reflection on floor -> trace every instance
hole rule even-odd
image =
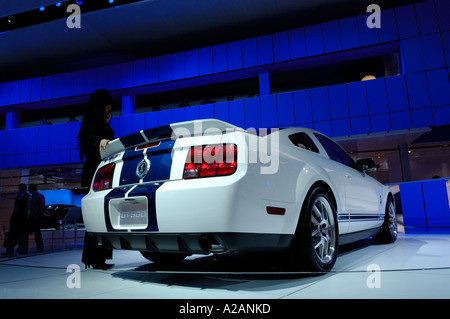
[[[257,255],[227,254],[216,257],[196,255],[189,257],[179,265],[162,267],[149,262],[136,251],[115,250],[112,262],[116,265],[108,271],[85,269],[81,261],[82,250],[78,248],[56,252],[0,259],[0,299],[19,298],[61,298],[142,299],[289,299],[312,298],[352,298],[356,299],[397,298],[407,299],[414,298],[450,298],[450,235],[408,235],[402,234],[393,245],[376,245],[369,239],[341,247],[337,263],[330,273],[319,275],[292,272],[280,256],[268,255]]]

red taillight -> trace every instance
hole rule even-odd
[[[217,144],[215,145],[197,146],[191,147],[188,153],[184,169],[183,178],[187,179],[203,177],[220,176],[232,175],[237,170],[237,146],[233,144]]]
[[[93,185],[93,189],[94,191],[98,191],[112,188],[112,181],[115,167],[115,163],[111,163],[107,165],[100,168],[96,173]]]

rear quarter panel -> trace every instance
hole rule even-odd
[[[259,184],[264,185],[263,189],[260,190],[264,200],[269,201],[273,204],[280,203],[286,204],[286,214],[281,226],[282,232],[289,234],[294,234],[299,221],[299,217],[304,203],[307,198],[309,192],[316,183],[321,182],[325,182],[331,189],[337,205],[337,214],[342,213],[341,207],[343,186],[342,182],[334,172],[328,159],[319,154],[287,144],[280,144],[280,165],[277,173],[270,175],[260,175],[261,180]],[[340,223],[339,228],[341,233],[346,232],[348,226],[344,223]]]

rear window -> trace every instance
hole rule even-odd
[[[315,135],[316,137],[322,145],[327,153],[331,159],[345,165],[350,167],[355,168],[355,163],[351,157],[337,144],[328,138],[322,135],[316,134]]]
[[[313,141],[306,132],[300,132],[290,135],[289,138],[293,144],[297,147],[311,151],[316,153],[320,153],[317,147]]]

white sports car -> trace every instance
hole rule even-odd
[[[255,252],[285,252],[298,269],[309,271],[328,271],[334,266],[338,252],[338,245],[347,243],[371,236],[376,242],[391,243],[396,240],[397,234],[394,199],[389,189],[363,172],[375,166],[373,160],[354,161],[342,148],[325,136],[311,129],[291,128],[269,131],[245,131],[233,125],[217,120],[199,120],[173,124],[145,130],[111,141],[108,145],[88,193],[82,200],[82,211],[86,229],[90,236],[95,236],[100,244],[108,248],[138,250],[148,259],[155,262],[177,262],[192,254],[224,253],[232,251]]]

